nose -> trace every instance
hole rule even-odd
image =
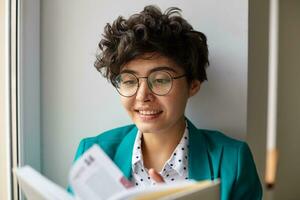
[[[153,99],[153,95],[149,88],[147,83],[147,79],[141,78],[139,80],[139,88],[137,90],[136,96],[136,100],[142,101],[144,102],[148,101],[152,101]]]

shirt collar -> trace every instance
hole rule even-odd
[[[188,135],[188,128],[186,128],[184,133],[179,143],[173,152],[171,156],[168,161],[166,161],[164,168],[168,167],[173,169],[179,174],[182,176],[183,174],[187,172],[188,162],[188,144],[189,140]]]
[[[141,147],[142,132],[139,130],[138,130],[134,144],[133,148],[132,161],[132,168],[134,172],[136,168],[135,166],[136,166],[140,161],[143,167],[143,159]]]
[[[171,156],[166,162],[160,174],[165,173],[163,172],[170,169],[174,169],[178,174],[183,175],[187,170],[188,161],[189,133],[188,128],[188,124],[186,121],[186,125],[184,133],[179,143],[173,152]],[[143,159],[141,147],[142,132],[138,129],[133,148],[132,159],[132,171],[136,173],[138,168],[137,166],[144,168],[146,170],[143,163]]]

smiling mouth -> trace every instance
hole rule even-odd
[[[135,110],[136,114],[137,112],[138,114],[142,120],[146,121],[153,120],[159,117],[160,115],[163,111],[159,110]]]
[[[160,110],[137,110],[135,111],[142,115],[156,115],[162,113],[162,111]]]

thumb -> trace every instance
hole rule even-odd
[[[148,172],[149,172],[149,175],[155,182],[160,183],[164,183],[165,182],[162,176],[152,168],[150,168]]]

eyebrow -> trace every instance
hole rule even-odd
[[[149,74],[156,71],[161,71],[165,70],[167,71],[171,71],[175,73],[176,73],[178,72],[174,69],[170,67],[166,66],[158,66],[160,67],[156,67],[150,70],[149,73]],[[138,74],[135,70],[125,69],[120,72],[121,73],[129,73]]]

